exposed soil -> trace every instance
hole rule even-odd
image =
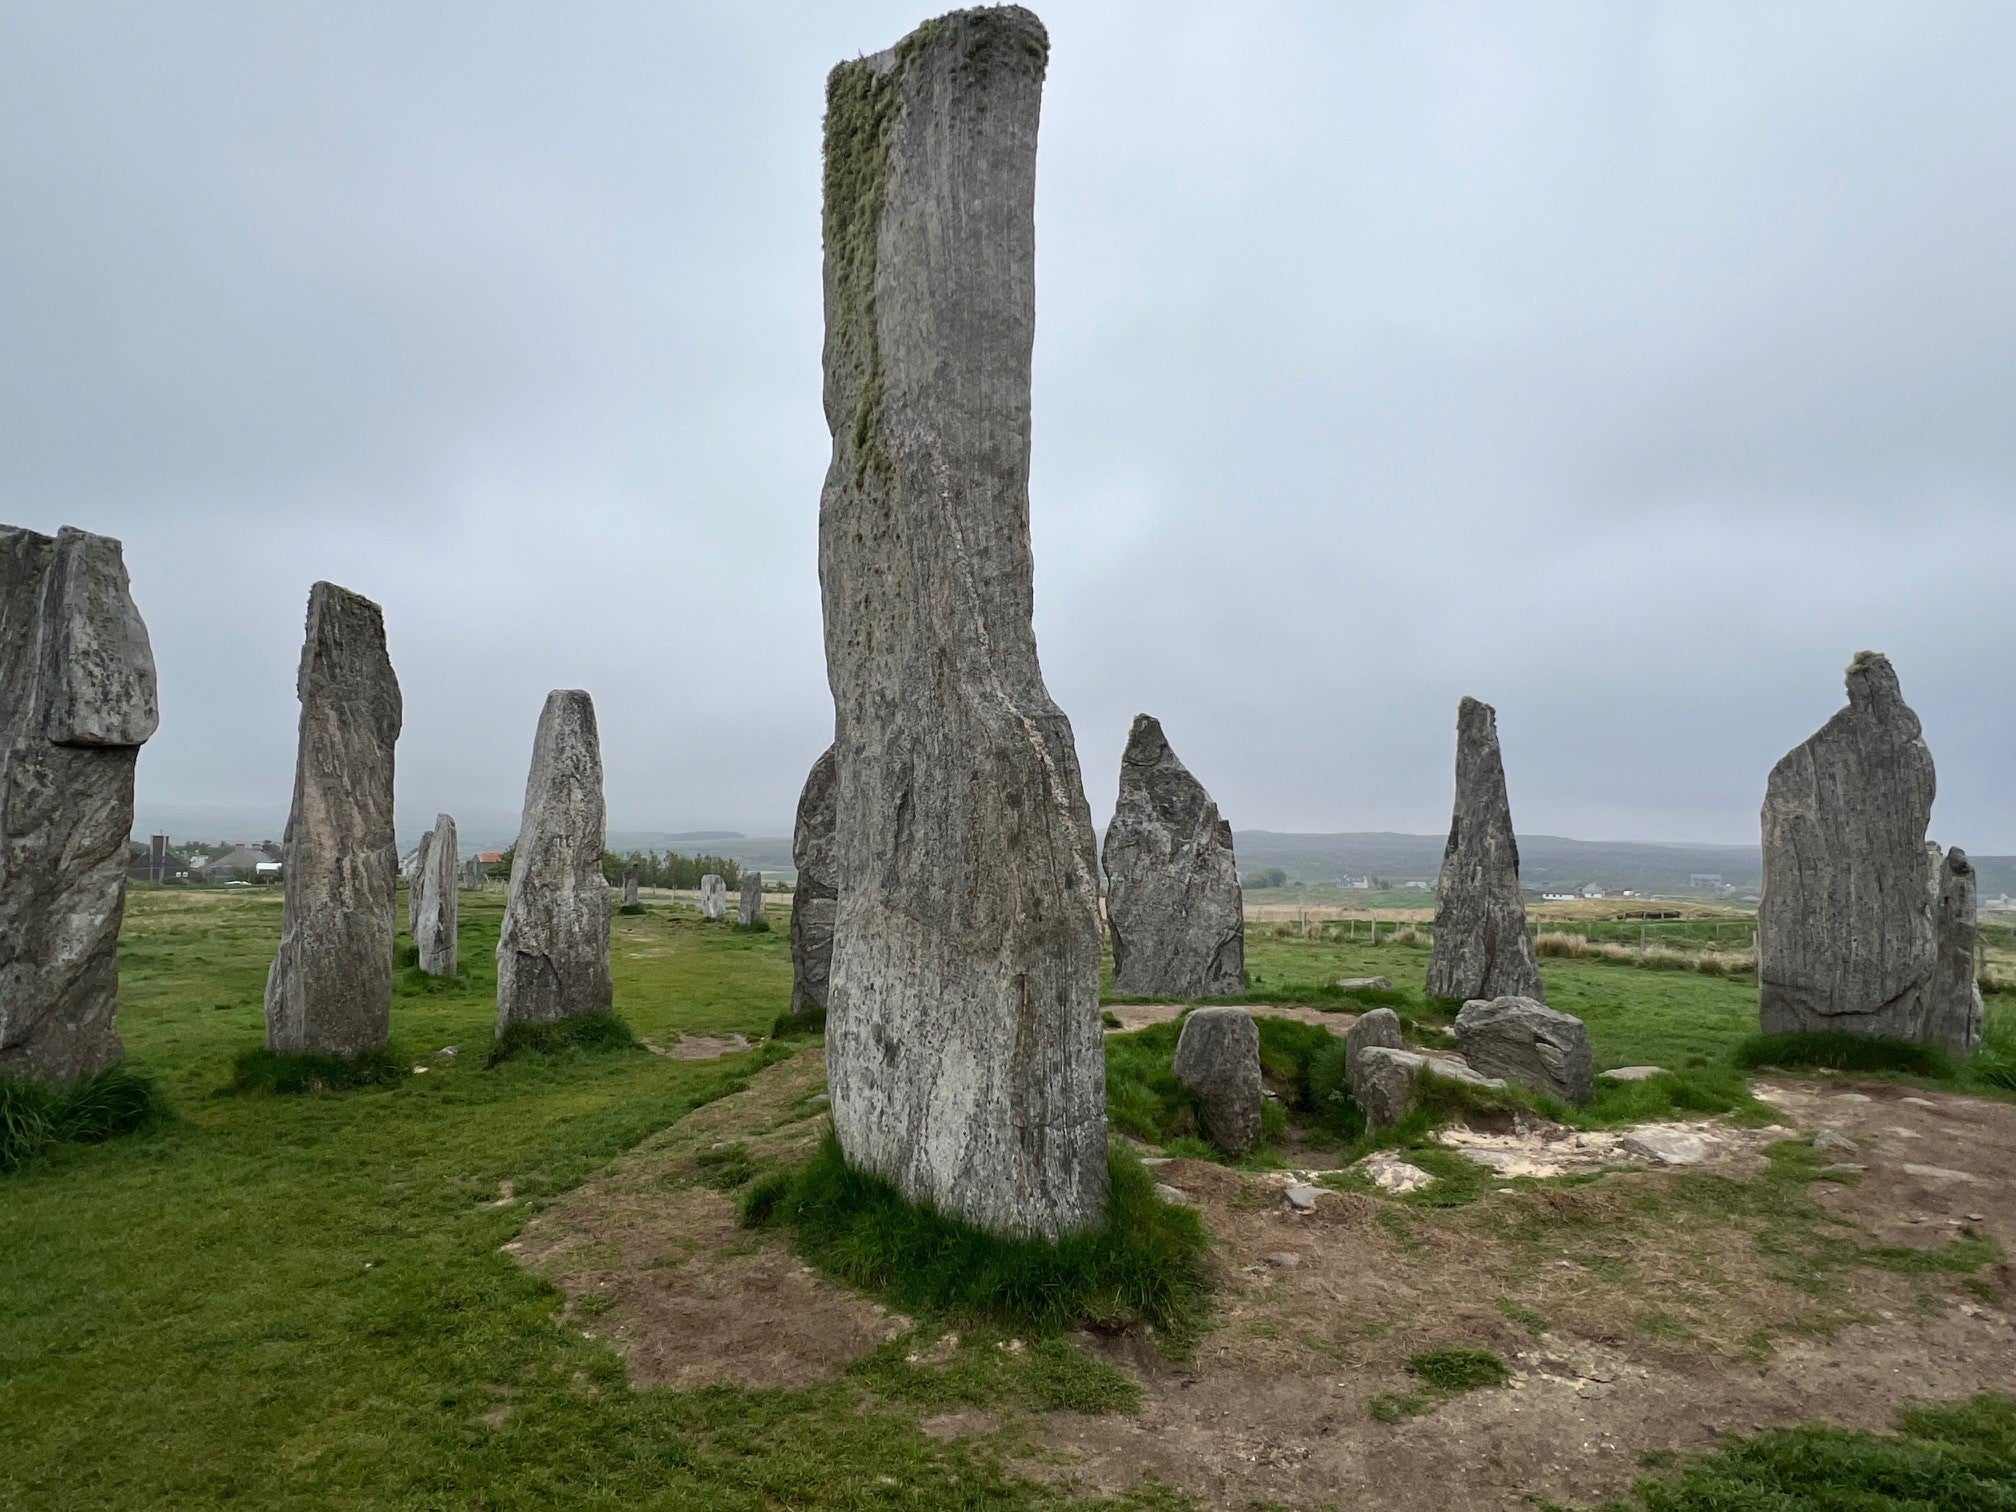
[[[1464,1208],[1432,1209],[1359,1193],[1325,1191],[1309,1215],[1289,1210],[1279,1180],[1185,1159],[1160,1164],[1155,1176],[1195,1201],[1213,1240],[1219,1291],[1213,1328],[1187,1362],[1171,1364],[1138,1339],[1079,1340],[1137,1374],[1145,1390],[1138,1414],[1047,1416],[1025,1473],[1089,1491],[1119,1492],[1150,1474],[1217,1507],[1520,1508],[1534,1495],[1587,1504],[1624,1490],[1645,1450],[1703,1450],[1721,1433],[1810,1420],[1883,1428],[1903,1401],[1959,1396],[2016,1382],[2016,1284],[2006,1263],[1975,1274],[1909,1274],[1840,1259],[1853,1244],[1938,1248],[1965,1234],[1991,1235],[2016,1251],[2016,1105],[1842,1082],[1772,1081],[1759,1090],[1803,1131],[1831,1127],[1866,1145],[1826,1155],[1868,1169],[1804,1188],[1839,1222],[1788,1219],[1758,1175],[1766,1166],[1755,1139],[1717,1141],[1713,1172],[1644,1170],[1495,1192]],[[655,1138],[536,1218],[510,1249],[570,1295],[570,1317],[626,1354],[635,1384],[793,1386],[829,1378],[910,1322],[811,1274],[774,1238],[737,1230],[730,1196],[703,1185],[702,1155],[739,1143],[758,1164],[798,1157],[823,1132],[823,1057],[811,1049]],[[1371,1416],[1376,1395],[1419,1391],[1405,1363],[1417,1350],[1493,1349],[1514,1369],[1510,1385],[1449,1398],[1395,1424]],[[973,1410],[928,1419],[925,1431],[947,1439],[994,1432],[996,1415]],[[1146,1005],[1113,1009],[1125,1019],[1177,1011]],[[1288,1009],[1342,1030],[1350,1016]]]
[[[1322,1026],[1341,1036],[1351,1027],[1358,1015],[1350,1012],[1338,1012],[1307,1005],[1243,1004],[1252,1016],[1286,1018]],[[1118,1029],[1108,1028],[1107,1033],[1127,1032],[1176,1019],[1190,1005],[1178,1002],[1106,1005],[1103,1010],[1121,1021]]]
[[[751,1043],[742,1035],[738,1033],[724,1036],[694,1035],[682,1035],[669,1046],[663,1046],[648,1040],[642,1041],[646,1049],[656,1054],[679,1060],[708,1060],[748,1050]]]

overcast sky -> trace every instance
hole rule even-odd
[[[1448,823],[1455,702],[1467,692],[1496,704],[1519,828],[1582,837],[1752,842],[1767,768],[1842,703],[1842,667],[1863,646],[1890,652],[1939,765],[1935,837],[1983,852],[2016,852],[2016,612],[2016,5],[1988,3],[1052,4],[1039,181],[1033,516],[1039,640],[1049,688],[1073,720],[1096,819],[1108,815],[1128,719],[1151,711],[1238,828],[1437,831]],[[296,665],[309,583],[329,577],[383,603],[407,712],[397,760],[402,838],[443,810],[509,834],[546,690],[586,686],[600,712],[612,829],[782,829],[830,726],[815,561],[817,496],[829,446],[819,407],[819,141],[825,70],[891,43],[927,12],[889,3],[96,5],[0,8],[0,520],[119,535],[160,666],[163,726],[140,760],[139,823],[229,839],[279,833],[292,784]]]

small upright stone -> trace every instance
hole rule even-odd
[[[1432,955],[1426,990],[1431,997],[1473,1000],[1515,995],[1541,1000],[1544,995],[1519,890],[1519,862],[1493,708],[1466,696],[1459,707],[1455,805],[1437,891]]]
[[[759,871],[746,870],[741,874],[738,911],[738,927],[745,930],[757,929],[764,924],[763,897],[763,874]]]
[[[459,968],[459,898],[458,894],[459,850],[455,820],[448,814],[438,814],[436,825],[424,839],[413,886],[418,902],[411,925],[420,970],[431,977],[455,977]]]
[[[1402,1024],[1397,1014],[1391,1008],[1378,1008],[1360,1015],[1346,1033],[1346,1081],[1354,1100],[1364,1105],[1365,1100],[1360,1091],[1360,1058],[1366,1050],[1374,1048],[1405,1050],[1405,1042]]]
[[[906,1197],[1001,1237],[1054,1239],[1096,1227],[1106,1214],[1108,1162],[1098,985],[1101,950],[1096,846],[1069,722],[1044,688],[1036,645],[1028,498],[1037,126],[1049,39],[1031,12],[1008,4],[946,14],[883,53],[843,62],[828,77],[825,126],[824,407],[834,446],[820,503],[820,578],[839,771],[837,909],[826,1050],[835,1133],[850,1166],[889,1181]]]
[[[1593,1095],[1594,1067],[1586,1029],[1581,1020],[1525,997],[1507,996],[1488,1001],[1477,1000],[1466,1003],[1454,1022],[1454,1030],[1463,1058],[1476,1073],[1498,1077],[1569,1104],[1587,1103]]]
[[[118,985],[117,940],[123,915],[137,752],[158,726],[155,669],[147,632],[131,597],[119,541],[66,527],[55,538],[17,527],[0,527],[0,1076],[61,1085],[108,1068],[124,1053],[115,1025]]]
[[[702,876],[700,883],[700,907],[703,917],[710,920],[719,920],[725,917],[726,907],[726,883],[718,874],[710,873]]]
[[[1764,1033],[1832,1032],[1927,1043],[1939,1039],[1927,1016],[1937,954],[1924,843],[1936,786],[1933,761],[1887,657],[1862,651],[1846,671],[1848,705],[1777,763],[1770,775],[1762,811],[1763,886],[1758,918],[1759,1009]]]
[[[609,959],[609,888],[601,866],[606,838],[603,775],[596,718],[590,694],[580,690],[554,690],[548,697],[538,725],[502,931],[498,948],[498,1034],[516,1023],[543,1024],[611,1010],[613,998]]]
[[[1172,1067],[1176,1080],[1198,1096],[1204,1135],[1226,1155],[1244,1156],[1259,1139],[1264,1098],[1258,1029],[1250,1014],[1238,1007],[1198,1008],[1184,1018]]]
[[[1244,992],[1243,899],[1236,868],[1232,830],[1209,795],[1172,751],[1157,720],[1145,714],[1136,717],[1122,758],[1117,810],[1104,838],[1102,861],[1107,877],[1107,919],[1114,960],[1114,987],[1116,991],[1188,999]]]
[[[283,873],[285,893],[280,947],[269,973],[265,999],[268,1049],[281,1054],[311,1053],[349,1059],[385,1048],[390,1031],[398,858],[393,821],[395,747],[403,719],[402,695],[387,652],[382,612],[371,600],[326,581],[311,589],[304,648],[297,683],[301,707],[296,783],[284,842]]]
[[[838,783],[833,749],[829,747],[814,763],[801,793],[794,826],[793,859],[796,870],[790,925],[793,983],[791,1011],[794,1015],[826,1012],[837,898],[834,882],[834,830]]]
[[[1937,958],[1929,992],[1926,1041],[1957,1055],[1971,1055],[1982,1037],[1983,1002],[1978,982],[1978,952],[1979,934],[1976,872],[1964,851],[1956,846],[1944,854],[1937,876],[1937,890],[1932,909]]]
[[[623,876],[623,887],[622,898],[624,908],[634,908],[640,906],[639,888],[640,884],[640,868],[634,863],[625,868]]]

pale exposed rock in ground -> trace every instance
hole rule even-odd
[[[611,1010],[613,998],[609,959],[610,904],[602,863],[606,835],[602,764],[595,710],[590,696],[583,690],[555,690],[548,695],[537,729],[504,921],[498,947],[498,1033],[515,1023],[543,1024]]]
[[[454,977],[458,970],[459,897],[457,883],[459,867],[457,830],[453,817],[438,813],[435,828],[424,838],[417,872],[412,884],[414,904],[411,929],[421,970],[431,976]]]
[[[1122,759],[1117,807],[1103,842],[1102,862],[1107,878],[1107,918],[1114,956],[1114,989],[1120,992],[1191,999],[1244,992],[1243,899],[1237,873],[1231,828],[1211,798],[1172,751],[1157,720],[1143,713],[1135,718]]]
[[[1518,887],[1519,862],[1493,708],[1466,696],[1458,709],[1455,808],[1437,890],[1433,948],[1426,990],[1429,996],[1468,1000],[1517,996],[1545,1000]]]
[[[1402,1195],[1431,1185],[1435,1179],[1431,1173],[1391,1153],[1381,1151],[1367,1156],[1359,1164],[1359,1170],[1380,1189],[1395,1195]]]
[[[1665,1073],[1662,1067],[1647,1065],[1614,1068],[1597,1073],[1598,1078],[1622,1082],[1631,1082],[1647,1080]]]
[[[797,874],[793,892],[790,929],[793,970],[792,1013],[824,1012],[827,1004],[837,900],[834,884],[834,832],[838,774],[831,746],[814,763],[801,793],[794,826],[793,859]]]
[[[1758,922],[1760,1021],[1765,1033],[1837,1032],[1934,1043],[1934,1026],[1928,1019],[1936,951],[1926,873],[1925,834],[1935,790],[1933,761],[1887,657],[1863,651],[1847,671],[1848,705],[1771,771],[1761,815],[1764,879]]]
[[[1305,1213],[1314,1212],[1322,1195],[1322,1189],[1310,1185],[1297,1183],[1283,1188],[1283,1199],[1292,1210]]]
[[[1338,989],[1348,992],[1370,990],[1391,990],[1392,986],[1390,979],[1384,976],[1372,976],[1370,977],[1348,977],[1338,979],[1335,985]]]
[[[283,1054],[312,1053],[351,1059],[387,1046],[391,1006],[398,856],[393,825],[395,747],[404,715],[400,691],[387,651],[382,612],[374,602],[329,582],[318,582],[311,590],[304,647],[297,682],[301,708],[296,783],[284,844],[283,871],[285,895],[280,946],[269,974],[265,998],[268,1048]]]
[[[1976,873],[1965,852],[1956,846],[1944,854],[1935,873],[1932,917],[1935,943],[1935,965],[1928,991],[1926,1041],[1959,1056],[1971,1053],[1981,1040],[1984,1007],[1978,980],[1978,950],[1979,938]]]
[[[1347,1061],[1347,1074],[1352,1078],[1353,1092],[1370,1129],[1384,1128],[1402,1120],[1417,1102],[1416,1081],[1423,1074],[1476,1087],[1499,1089],[1506,1085],[1502,1079],[1482,1077],[1459,1059],[1430,1056],[1422,1053],[1375,1045],[1367,1047]]]
[[[997,1234],[1055,1236],[1097,1225],[1105,1211],[1107,1166],[1098,982],[1101,948],[1094,838],[1069,724],[1044,689],[1034,643],[1027,483],[1034,297],[1034,165],[1047,36],[1029,11],[1009,6],[946,15],[884,53],[843,63],[829,75],[826,123],[825,409],[835,445],[821,500],[820,547],[828,671],[836,708],[838,898],[827,1035],[834,1125],[849,1161],[942,1210]]]
[[[1586,1029],[1581,1020],[1525,997],[1512,996],[1466,1003],[1455,1020],[1454,1031],[1464,1060],[1480,1074],[1497,1076],[1528,1089],[1573,1104],[1586,1103],[1593,1095],[1593,1062]]]
[[[1632,1131],[1623,1138],[1621,1147],[1625,1153],[1661,1164],[1680,1166],[1700,1164],[1708,1158],[1709,1150],[1703,1139],[1696,1133],[1645,1126]]]
[[[66,527],[54,538],[18,527],[0,527],[0,1075],[61,1084],[112,1066],[124,1051],[115,1027],[118,983],[117,939],[123,915],[137,750],[158,725],[154,661],[144,624],[132,600],[119,541]]]
[[[754,929],[764,922],[763,903],[763,874],[759,871],[745,871],[741,874],[738,913],[738,926],[743,929]]]
[[[703,917],[710,920],[720,920],[726,916],[726,881],[717,874],[710,873],[702,876],[700,883],[700,909]]]
[[[1238,1007],[1208,1007],[1195,1010],[1184,1019],[1172,1068],[1176,1081],[1198,1095],[1204,1135],[1223,1152],[1236,1158],[1247,1153],[1258,1139],[1261,1127],[1263,1092],[1258,1028],[1250,1015]]]

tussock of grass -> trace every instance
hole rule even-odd
[[[737,921],[733,927],[738,931],[747,934],[768,933],[772,927],[767,919],[759,916],[756,920],[746,925]]]
[[[1754,974],[1756,962],[1750,952],[1707,949],[1683,949],[1667,944],[1636,945],[1590,939],[1586,935],[1557,931],[1544,931],[1534,936],[1535,953],[1543,957],[1594,959],[1624,963],[1645,969],[1691,971],[1714,976],[1730,977]]]
[[[18,1170],[57,1142],[97,1143],[140,1129],[162,1115],[152,1082],[122,1066],[114,1066],[64,1086],[54,1087],[24,1080],[0,1077],[0,1174]]]
[[[827,1012],[823,1009],[813,1008],[780,1015],[772,1022],[768,1037],[773,1041],[803,1038],[823,1038]]]
[[[1076,1324],[1111,1330],[1145,1323],[1181,1346],[1200,1326],[1210,1288],[1203,1261],[1206,1239],[1196,1213],[1157,1199],[1152,1178],[1136,1160],[1117,1150],[1111,1157],[1108,1220],[1101,1230],[1056,1241],[1001,1239],[901,1197],[889,1183],[849,1168],[831,1133],[804,1166],[763,1179],[747,1189],[741,1210],[744,1225],[787,1227],[801,1257],[852,1284],[875,1290],[904,1311],[983,1321],[1048,1336]]]
[[[733,1190],[745,1185],[755,1177],[758,1169],[745,1144],[736,1142],[701,1151],[695,1158],[702,1183],[719,1191]]]
[[[1041,1411],[1071,1411],[1089,1414],[1136,1411],[1140,1400],[1140,1385],[1123,1371],[1091,1355],[1059,1335],[1029,1344],[994,1330],[985,1329],[935,1338],[927,1331],[917,1331],[887,1343],[851,1366],[847,1374],[879,1395],[935,1411],[967,1406],[984,1408],[1014,1405]]]
[[[354,1059],[315,1054],[279,1054],[260,1046],[237,1055],[230,1090],[237,1093],[258,1094],[328,1093],[389,1084],[407,1075],[406,1058],[390,1049],[368,1052]]]
[[[639,916],[646,913],[646,906],[640,902],[636,904],[619,904],[614,911],[619,915],[626,916]]]
[[[520,1022],[511,1024],[494,1042],[485,1064],[494,1067],[510,1057],[528,1053],[550,1056],[641,1049],[640,1043],[628,1025],[614,1013],[592,1013],[541,1024]]]
[[[1759,1035],[1746,1040],[1735,1051],[1735,1062],[1742,1067],[1810,1068],[1911,1075],[1937,1080],[1954,1080],[1958,1068],[1952,1058],[1933,1046],[1844,1034],[1799,1033],[1773,1036]]]
[[[1640,1480],[1628,1501],[1609,1504],[1613,1512],[1808,1512],[1848,1508],[1862,1512],[1982,1512],[2016,1505],[2016,1397],[1986,1392],[1961,1403],[1904,1410],[1898,1417],[1896,1435],[1814,1426],[1776,1429],[1738,1440],[1672,1473]]]
[[[1449,1397],[1473,1390],[1501,1386],[1511,1379],[1509,1369],[1498,1355],[1489,1351],[1466,1349],[1419,1352],[1410,1358],[1406,1369],[1422,1384],[1420,1389],[1409,1392],[1388,1392],[1375,1395],[1367,1405],[1371,1415],[1380,1422],[1395,1423],[1428,1411]]]

